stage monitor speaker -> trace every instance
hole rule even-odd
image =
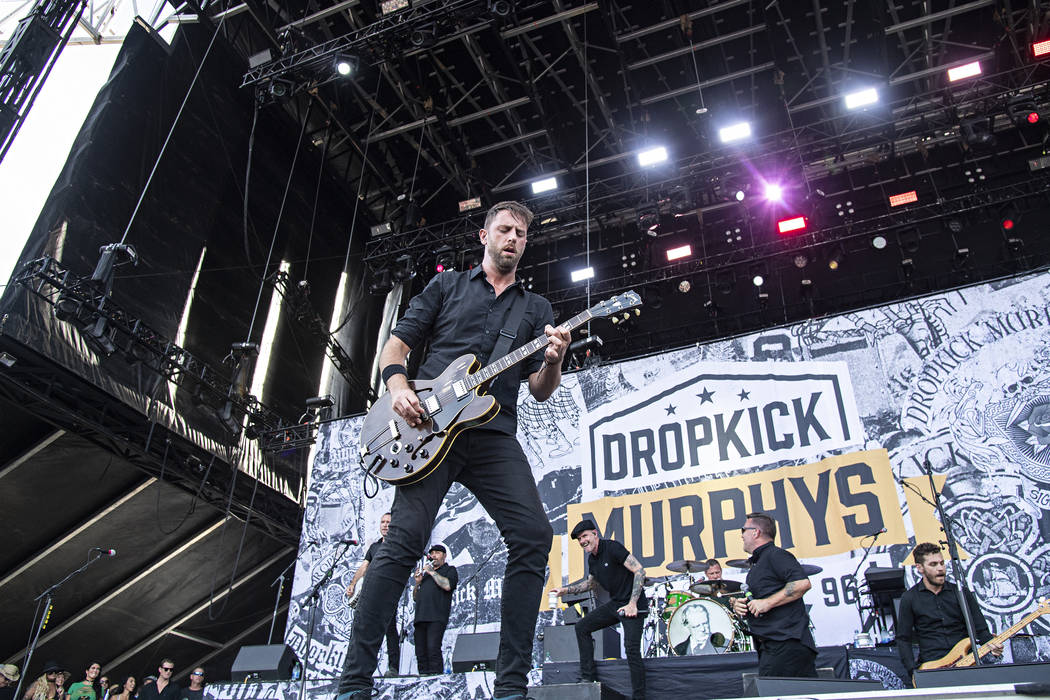
[[[545,626],[543,632],[544,660],[554,662],[579,662],[579,652],[574,626],[557,625],[559,626]],[[613,658],[620,658],[620,633],[614,625],[591,634],[594,641],[594,660]]]
[[[273,644],[271,645],[254,645],[241,647],[238,652],[231,668],[231,681],[236,682],[262,680],[266,681],[285,680],[291,679],[293,667],[298,660],[293,650],[285,644]]]
[[[881,682],[872,680],[859,680],[836,678],[798,678],[776,677],[755,677],[752,696],[812,695],[812,694],[880,691],[884,689]]]
[[[626,700],[626,696],[600,683],[582,682],[581,683],[534,686],[528,688],[528,697],[533,700]]]
[[[1050,676],[1050,663],[986,665],[972,667],[918,670],[914,674],[916,688],[928,688],[991,684],[1011,684],[1041,682],[1045,683]]]
[[[452,672],[468,672],[475,669],[488,670],[494,670],[499,651],[500,637],[500,632],[476,633],[460,634],[456,637],[452,660]]]

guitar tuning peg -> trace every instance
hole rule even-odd
[[[624,321],[626,321],[630,319],[630,313],[628,312],[626,313],[624,313],[623,318]]]
[[[610,322],[615,325],[615,324],[619,323],[620,320],[618,316],[614,316],[610,318]]]
[[[634,312],[636,316],[640,316],[641,312],[641,310],[636,308],[635,310],[634,308]]]

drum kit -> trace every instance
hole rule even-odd
[[[710,579],[705,577],[708,567],[704,562],[692,560],[678,560],[665,565],[674,575],[645,579],[645,586],[654,612],[647,619],[643,639],[647,645],[645,653],[647,657],[692,655],[747,651],[753,650],[753,643],[746,622],[732,613],[732,600],[741,594],[742,582],[730,579]],[[751,567],[747,559],[726,561],[726,567],[744,570]],[[819,572],[819,567],[804,565],[808,575]]]

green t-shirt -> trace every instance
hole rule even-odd
[[[70,700],[96,700],[96,694],[93,685],[87,681],[75,683],[69,688],[68,693]]]

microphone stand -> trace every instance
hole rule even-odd
[[[501,541],[487,554],[485,558],[477,567],[473,573],[464,583],[467,584],[476,579],[485,566],[489,563],[496,553],[505,547]],[[473,628],[473,632],[476,633],[478,624],[480,600],[482,591],[477,591],[475,598],[475,604]]]
[[[875,545],[880,535],[887,531],[884,529],[877,532],[865,536],[865,538],[872,537],[871,541],[864,549],[863,555],[851,577],[854,581],[856,587],[857,593],[856,601],[858,614],[859,619],[862,615],[862,608],[860,602],[860,584],[857,577],[861,568],[868,558],[870,551]],[[866,631],[864,621],[860,619],[861,629],[862,632]]]
[[[105,552],[97,548],[93,548],[86,563],[49,587],[33,600],[37,602],[44,598],[43,611],[38,623],[34,618],[35,631],[26,652],[23,670],[21,674],[13,696],[15,698],[21,698],[22,686],[27,674],[32,657],[42,632],[48,623],[53,607],[53,599],[56,592],[71,579],[87,570],[91,565],[100,560]]]
[[[322,588],[328,584],[334,573],[335,568],[343,559],[350,545],[349,541],[341,542],[342,548],[339,554],[335,557],[322,578],[314,586],[306,600],[306,604],[310,606],[310,621],[308,629],[307,643],[303,659],[299,693],[299,700],[303,700],[305,692],[305,685],[310,665],[309,655],[314,630],[317,602]]]
[[[941,528],[944,533],[951,558],[953,575],[956,581],[956,590],[960,607],[971,644],[971,652],[974,657],[975,665],[980,666],[982,662],[979,652],[980,646],[976,637],[974,625],[966,594],[968,591],[961,567],[961,562],[955,538],[952,531],[952,522],[950,518],[945,512],[933,478],[932,467],[928,458],[922,464],[928,477],[935,506],[937,510],[942,524]]]
[[[285,583],[285,575],[296,563],[298,559],[294,558],[283,570],[279,575],[271,584],[271,588],[275,585],[279,584],[278,586],[273,614],[267,644],[272,644],[272,638],[278,613],[280,601]]]

